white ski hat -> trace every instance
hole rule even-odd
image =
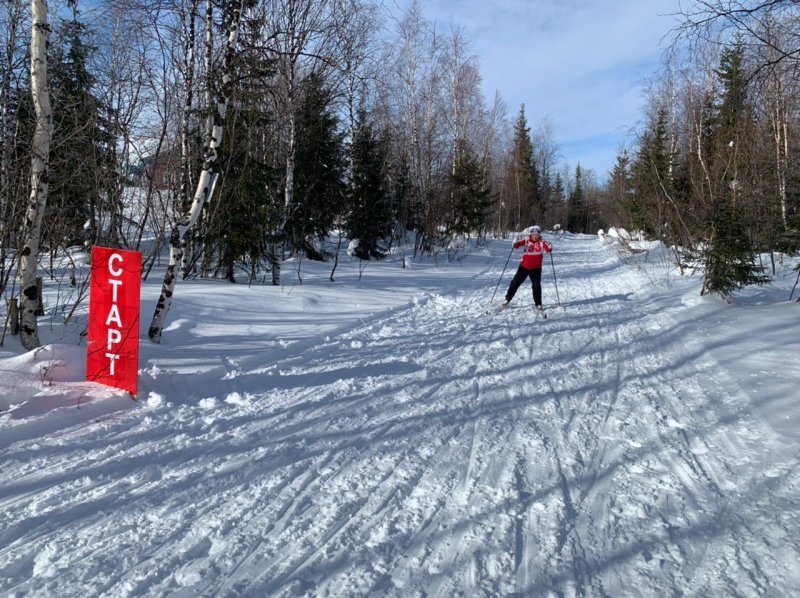
[[[530,228],[530,234],[536,234],[541,235],[541,228],[537,225],[535,225]]]

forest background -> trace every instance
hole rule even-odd
[[[41,313],[37,275],[63,286],[60,311],[66,320],[87,295],[87,281],[77,268],[62,270],[53,265],[76,248],[106,245],[144,252],[144,279],[167,258],[162,293],[150,326],[150,339],[159,342],[177,281],[188,276],[280,285],[282,263],[290,256],[331,262],[331,280],[343,253],[367,262],[409,243],[409,261],[425,254],[452,258],[464,237],[502,236],[535,223],[579,233],[616,226],[665,243],[681,268],[704,270],[703,292],[725,296],[741,286],[768,281],[778,262],[799,249],[800,165],[798,161],[798,4],[791,1],[696,0],[682,11],[665,49],[662,68],[653,74],[642,114],[631,115],[631,136],[608,174],[569,165],[547,115],[529,115],[525,105],[508,108],[499,92],[489,100],[482,93],[480,63],[460,25],[434,23],[417,0],[402,8],[368,0],[119,0],[87,3],[4,0],[0,16],[0,288],[4,320],[28,349],[38,346],[37,313]]]

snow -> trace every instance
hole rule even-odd
[[[795,275],[786,263],[773,286],[742,290],[730,304],[699,296],[700,280],[671,270],[662,247],[631,255],[593,236],[551,235],[561,306],[556,306],[552,272],[545,262],[544,292],[550,318],[536,320],[528,293],[520,292],[509,310],[485,313],[511,247],[508,240],[468,249],[458,261],[418,262],[403,270],[400,255],[379,263],[342,262],[335,283],[328,281],[329,266],[302,261],[302,286],[285,267],[286,287],[180,281],[162,345],[141,341],[140,400],[83,380],[85,347],[70,343],[75,330],[54,320],[42,329],[47,346],[27,354],[8,336],[0,361],[0,594],[48,596],[543,595],[797,595],[800,591],[800,404],[800,338],[796,333],[799,304],[787,300]],[[153,277],[143,285],[142,338],[157,299],[160,281]]]

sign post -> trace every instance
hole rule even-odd
[[[135,397],[137,395],[141,269],[141,256],[139,252],[127,251],[94,246],[92,250],[92,261],[87,352],[87,380],[126,390]]]

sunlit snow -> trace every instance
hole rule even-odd
[[[510,251],[509,239],[460,248],[456,259],[415,260],[397,254],[362,269],[354,258],[340,263],[333,284],[327,279],[332,265],[310,262],[286,263],[283,287],[196,280],[180,281],[161,346],[146,341],[146,330],[160,287],[156,274],[143,285],[140,395],[136,402],[114,390],[83,382],[86,345],[76,345],[82,315],[64,327],[55,313],[42,320],[43,349],[26,354],[11,336],[0,350],[0,594],[11,596],[479,596],[798,595],[800,585],[800,304],[787,301],[796,276],[792,263],[780,264],[775,285],[739,291],[730,304],[699,296],[699,276],[680,276],[663,250],[626,254],[610,236],[544,235],[551,241],[561,306],[557,306],[551,262],[545,261],[543,280],[549,319],[537,319],[525,286],[507,311],[498,311],[489,301]],[[510,265],[497,298],[512,277]]]

